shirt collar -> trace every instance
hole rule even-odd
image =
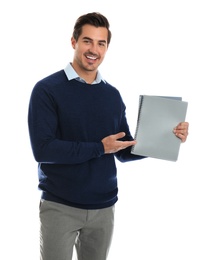
[[[66,75],[69,80],[75,79],[81,82],[86,83],[85,80],[80,77],[79,76],[74,69],[71,64],[72,63],[67,63],[69,64],[65,67],[64,71]],[[106,82],[102,77],[99,71],[98,70],[96,78],[92,84],[97,84],[101,82],[102,80],[105,84]]]

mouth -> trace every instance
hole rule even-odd
[[[93,62],[95,62],[98,58],[98,56],[97,55],[87,54],[85,56],[87,60],[88,58],[88,61],[92,63]]]
[[[92,60],[96,60],[97,58],[98,57],[86,55],[86,58]]]

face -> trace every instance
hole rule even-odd
[[[72,46],[75,51],[72,65],[79,75],[80,75],[91,72],[96,73],[99,66],[102,62],[105,56],[108,47],[107,43],[107,39],[108,33],[107,29],[103,27],[97,27],[99,28],[89,25],[84,25],[82,28],[82,33],[79,37],[77,43],[76,41],[72,36],[72,40],[71,38]]]

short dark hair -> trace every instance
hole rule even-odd
[[[108,35],[107,42],[108,46],[111,40],[111,33],[110,28],[109,30],[110,25],[106,17],[103,15],[97,12],[91,12],[93,13],[88,13],[81,16],[77,19],[75,24],[74,27],[73,36],[75,39],[77,41],[82,32],[82,27],[87,24],[97,27],[105,27],[108,31]]]

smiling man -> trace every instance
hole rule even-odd
[[[114,222],[114,206],[118,199],[117,175],[115,161],[115,157],[122,162],[142,159],[143,157],[130,154],[131,146],[136,143],[130,133],[125,114],[125,106],[118,90],[103,79],[98,69],[106,54],[111,38],[108,20],[99,13],[88,13],[78,18],[75,24],[71,43],[74,50],[73,62],[68,64],[66,68],[55,73],[39,81],[35,86],[31,94],[28,119],[30,138],[34,156],[38,163],[39,187],[42,192],[40,204],[40,234],[41,260],[71,260],[74,246],[77,252],[78,260],[106,260],[112,238]],[[180,121],[174,133],[185,142],[188,132],[188,124]]]

